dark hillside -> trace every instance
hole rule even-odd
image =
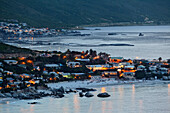
[[[10,53],[8,54],[13,53],[21,53],[32,54],[33,52],[33,51],[28,49],[15,47],[15,46],[8,45],[0,42],[0,54],[6,54]]]
[[[104,23],[128,22],[144,22],[145,18],[148,17],[150,21],[151,20],[155,22],[161,23],[161,22],[165,23],[169,23],[170,21],[170,0],[0,0],[0,20],[7,19],[16,19],[22,22],[25,22],[32,26],[37,27],[57,27],[55,26],[62,27],[84,25]]]

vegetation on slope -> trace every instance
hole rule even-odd
[[[7,53],[33,53],[32,50],[27,49],[23,48],[19,48],[14,46],[8,45],[0,42],[0,53],[4,54]]]
[[[21,22],[25,22],[32,26],[37,27],[70,27],[80,25],[84,25],[104,23],[128,22],[143,22],[146,17],[156,22],[170,22],[170,6],[169,8],[170,1],[168,0],[0,0],[0,20],[7,19],[16,19],[20,21]]]

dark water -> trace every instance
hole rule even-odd
[[[32,49],[41,50],[47,50],[51,51],[55,50],[60,51],[65,51],[68,49],[78,51],[85,51],[91,49],[91,48],[98,51],[96,52],[105,52],[111,54],[111,56],[122,56],[126,58],[133,58],[140,57],[138,58],[156,59],[159,57],[166,59],[170,58],[170,26],[127,26],[123,27],[97,27],[97,29],[101,29],[100,30],[96,30],[95,31],[96,27],[94,27],[86,28],[89,30],[81,30],[82,33],[91,34],[91,36],[64,36],[54,37],[29,38],[23,38],[19,39],[26,42],[30,44],[20,44],[12,43],[12,45],[15,45]],[[116,35],[108,35],[108,33],[116,33]],[[139,36],[139,32],[144,34],[144,36]],[[37,42],[39,42],[42,44],[37,44]]]
[[[120,85],[109,86],[103,87],[97,87],[97,92],[92,92],[95,96],[91,98],[87,98],[85,97],[81,98],[76,94],[70,94],[65,97],[61,99],[55,99],[51,97],[44,98],[39,100],[10,100],[12,99],[0,101],[0,113],[170,113],[170,84],[147,84],[142,84]],[[106,91],[112,96],[108,98],[98,98],[96,95],[101,92],[105,92]],[[28,102],[32,102],[35,101],[40,102],[40,104],[32,105],[26,103]]]

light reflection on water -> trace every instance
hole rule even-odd
[[[143,113],[143,100],[139,100],[139,113]]]
[[[104,87],[101,88],[101,93],[102,93],[106,92],[106,88]]]
[[[69,113],[69,104],[67,103],[69,103],[68,99],[66,99],[64,105],[65,103],[65,107],[63,107],[63,113]]]
[[[170,97],[170,84],[168,84],[168,94]]]
[[[30,107],[26,108],[20,108],[20,112],[23,113],[29,113],[27,112],[31,113],[34,113],[34,106],[36,105],[30,105]]]
[[[74,105],[75,113],[80,113],[80,105],[79,100],[77,96],[78,95],[74,95]]]
[[[124,91],[124,87],[123,86],[119,86],[118,88],[119,94],[119,99],[123,99]]]
[[[96,87],[97,91],[95,92],[90,92],[94,94],[94,97],[90,98],[82,97],[81,99],[78,94],[79,93],[74,94],[74,93],[66,95],[65,94],[66,97],[59,99],[51,97],[47,97],[39,100],[30,100],[33,101],[37,101],[41,103],[41,104],[32,105],[28,104],[28,100],[22,100],[24,101],[19,100],[14,103],[12,102],[14,101],[7,100],[6,104],[1,104],[0,107],[0,113],[112,113],[116,112],[121,113],[128,113],[126,112],[135,113],[148,113],[152,112],[157,113],[163,112],[164,113],[169,113],[170,109],[169,107],[170,103],[170,84],[155,85],[151,85],[146,87],[141,85],[136,84],[133,84],[129,85],[121,85],[102,87]],[[102,92],[107,92],[112,96],[108,98],[101,98],[97,97],[97,94]]]
[[[133,84],[132,87],[132,102],[136,101],[135,100],[135,84]]]
[[[93,104],[91,102],[88,112],[91,113],[93,110]]]
[[[134,107],[135,105],[135,84],[133,84],[132,87],[131,99],[131,103]]]
[[[105,112],[106,107],[105,109],[106,106],[106,102],[104,101],[103,100],[101,104],[102,104],[101,110],[102,108],[102,113],[106,113]]]
[[[112,91],[113,96],[115,96],[115,86],[114,88],[113,86]]]
[[[169,101],[169,105],[170,103],[170,84],[168,84],[168,95],[169,99],[168,97]]]

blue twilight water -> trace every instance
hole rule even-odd
[[[34,39],[30,38],[31,37],[19,39],[28,43],[30,44],[24,44],[10,43],[10,44],[37,50],[46,50],[53,51],[53,50],[65,52],[68,49],[78,51],[85,51],[91,49],[91,48],[98,51],[96,52],[105,52],[111,54],[111,56],[122,56],[126,58],[137,58],[135,57],[150,59],[156,59],[159,57],[163,57],[161,58],[166,59],[170,58],[170,26],[124,26],[119,27],[90,27],[86,28],[89,30],[80,30],[82,33],[91,34],[90,36],[67,36],[49,37],[33,38]],[[111,44],[130,44],[135,46],[111,46]],[[108,35],[108,33],[116,33],[116,35]],[[139,32],[144,34],[144,36],[139,36]],[[40,45],[34,43],[39,42],[44,43]],[[107,46],[100,46],[101,44],[105,44]],[[96,29],[101,29],[99,30],[94,30]]]
[[[71,94],[65,95],[65,97],[61,99],[56,99],[51,97],[47,97],[39,100],[1,100],[0,107],[0,113],[153,113],[170,113],[170,84],[158,83],[160,84],[147,84],[146,83],[142,84],[119,85],[110,86],[98,87],[96,92],[92,92],[95,96],[91,98],[82,97],[84,98],[82,98],[78,96],[78,92],[76,95],[75,93]],[[98,98],[96,95],[101,92],[103,92],[106,91],[112,96],[108,98]],[[41,104],[31,105],[26,103],[31,102],[32,102],[35,101],[42,103]]]

